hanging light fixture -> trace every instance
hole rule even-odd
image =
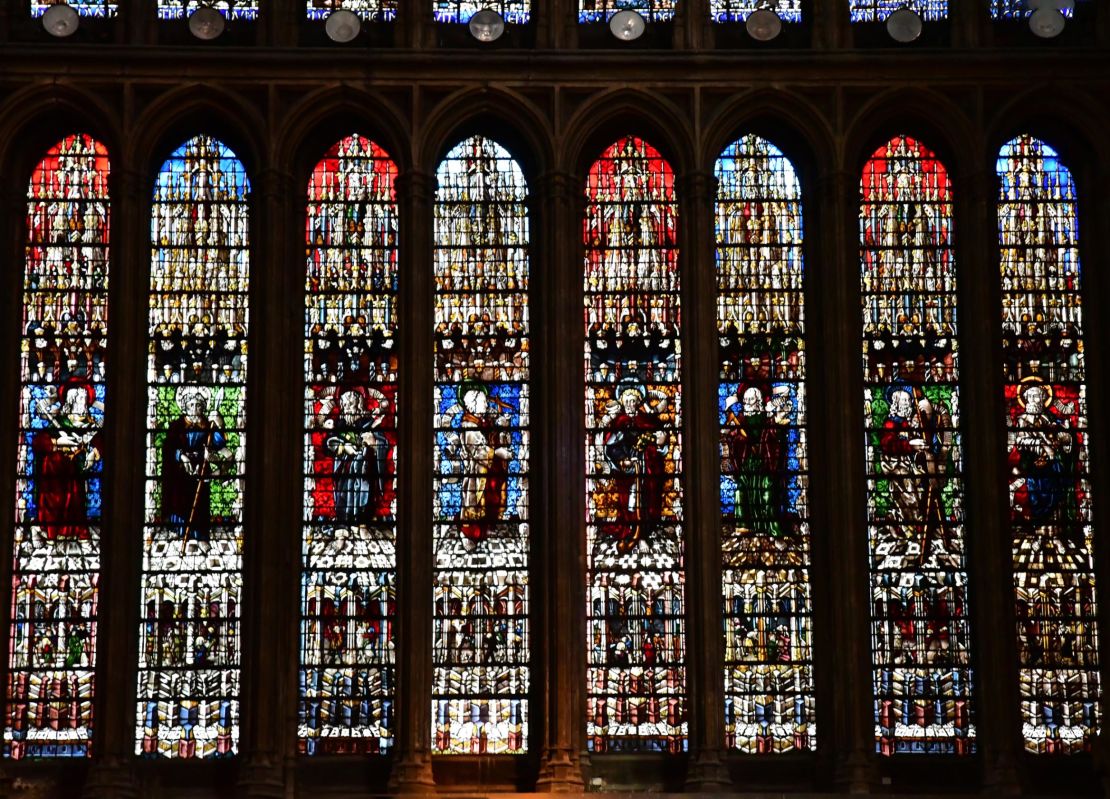
[[[502,36],[505,30],[505,22],[500,13],[490,8],[483,8],[471,16],[468,25],[471,35],[480,42],[487,43],[495,41]]]
[[[336,9],[329,14],[325,22],[325,30],[328,37],[333,41],[339,43],[351,42],[359,33],[361,28],[361,21],[358,15],[347,9]]]
[[[748,16],[745,25],[748,34],[757,41],[770,41],[776,38],[782,31],[782,21],[775,9],[777,2],[765,2]]]
[[[609,22],[610,32],[618,39],[624,41],[632,41],[641,37],[646,29],[646,21],[638,12],[631,10],[622,10],[613,15]]]
[[[900,43],[909,43],[919,38],[923,29],[923,21],[920,15],[908,6],[904,6],[890,14],[886,21],[886,29],[891,38]]]
[[[63,2],[49,7],[42,16],[42,24],[45,30],[53,36],[61,38],[67,37],[75,33],[79,26],[79,15],[73,7]]]
[[[193,36],[202,40],[212,40],[220,36],[224,31],[226,22],[222,14],[217,10],[209,6],[200,6],[189,16],[188,23],[189,29]]]
[[[1040,38],[1053,38],[1061,34],[1066,26],[1066,14],[1074,10],[1074,0],[1026,0],[1026,6],[1033,11],[1029,18],[1029,25],[1032,32]]]

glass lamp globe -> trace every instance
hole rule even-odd
[[[349,42],[357,36],[361,28],[361,20],[356,14],[349,10],[343,9],[338,9],[331,12],[328,16],[325,23],[325,30],[328,37],[333,41],[339,43]]]
[[[611,33],[617,38],[623,41],[634,41],[642,36],[646,28],[646,23],[643,17],[635,11],[629,10],[622,10],[612,16],[609,23]]]
[[[758,41],[770,41],[776,38],[782,31],[782,22],[778,15],[770,8],[760,8],[751,13],[746,21],[745,26],[748,33],[752,38]]]
[[[189,17],[188,22],[190,31],[194,37],[203,40],[212,40],[218,37],[223,33],[225,26],[225,20],[222,14],[215,9],[207,6],[198,7]]]
[[[910,43],[920,37],[923,29],[923,22],[921,16],[913,10],[907,7],[903,7],[890,14],[886,21],[886,29],[891,38],[900,43]]]
[[[1035,35],[1041,38],[1053,38],[1061,34],[1066,25],[1066,20],[1061,10],[1047,6],[1042,6],[1032,13],[1029,19],[1029,27]]]
[[[79,28],[79,17],[75,9],[67,4],[61,3],[50,6],[42,16],[42,25],[47,32],[56,37],[66,37],[72,35]]]
[[[468,25],[471,34],[476,40],[486,43],[492,42],[501,37],[505,29],[505,23],[501,15],[496,11],[489,8],[483,8],[474,14],[470,19]]]

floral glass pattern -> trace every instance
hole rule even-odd
[[[438,166],[434,229],[435,457],[432,732],[434,752],[444,754],[513,754],[527,751],[530,677],[529,588],[530,355],[528,187],[520,167],[503,145],[477,135],[458,143]]]
[[[1024,134],[1003,145],[997,162],[1000,190],[998,210],[1002,301],[1004,398],[1006,411],[1009,508],[1014,578],[1023,740],[1027,751],[1038,754],[1089,752],[1101,726],[1101,699],[1088,420],[1084,319],[1076,187],[1071,172],[1051,146]]]
[[[33,171],[27,193],[20,378],[21,392],[17,454],[9,646],[3,755],[12,759],[89,756],[92,735],[102,511],[102,479],[105,450],[102,429],[104,419],[109,255],[109,158],[105,146],[85,134],[66,136],[51,148]]]
[[[804,273],[801,186],[793,165],[775,145],[750,134],[728,145],[716,163],[717,317],[719,344],[718,408],[720,429],[724,645],[726,746],[748,753],[807,751],[815,747],[807,444],[806,433]]]
[[[957,270],[952,244],[952,189],[947,170],[934,154],[911,137],[897,136],[877,150],[864,168],[861,185],[860,227],[869,558],[876,747],[879,753],[971,754],[976,746],[971,702],[972,680],[964,522],[963,440],[960,433],[959,334],[957,323]]]
[[[590,752],[683,752],[687,745],[684,609],[685,551],[682,487],[681,324],[675,180],[671,166],[654,147],[638,137],[627,136],[608,147],[588,171],[586,190],[584,296],[587,523],[587,744]]]
[[[394,620],[396,615],[397,335],[397,212],[394,190],[397,168],[380,146],[356,134],[331,146],[309,179],[306,231],[304,498],[299,745],[302,754],[384,753],[392,746],[395,673]]]
[[[249,183],[243,165],[226,145],[206,135],[192,137],[169,157],[157,175],[152,208],[148,352],[146,498],[141,587],[136,753],[146,757],[195,758],[226,757],[236,753],[239,732],[240,624],[242,573],[249,267]]]

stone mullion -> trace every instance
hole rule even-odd
[[[1100,152],[1097,166],[1085,173],[1079,173],[1078,208],[1081,262],[1084,266],[1082,287],[1085,312],[1083,320],[1088,411],[1088,431],[1091,489],[1093,498],[1092,521],[1094,527],[1096,596],[1099,600],[1098,622],[1100,626],[1098,657],[1101,683],[1102,732],[1094,747],[1094,761],[1101,778],[1104,796],[1110,799],[1110,749],[1106,729],[1110,713],[1110,630],[1105,598],[1110,590],[1110,493],[1110,422],[1110,374],[1105,360],[1110,356],[1110,321],[1105,313],[1099,313],[1100,300],[1110,293],[1110,282],[1105,273],[1105,265],[1110,263],[1110,195],[1104,190],[1110,180],[1110,161],[1105,152]]]
[[[14,170],[0,176],[0,244],[3,260],[9,267],[3,273],[1,287],[4,295],[0,302],[3,321],[0,325],[5,345],[0,357],[0,429],[7,431],[0,452],[0,480],[3,486],[2,503],[13,503],[16,486],[16,455],[19,437],[20,389],[20,345],[22,313],[22,284],[24,265],[24,220],[26,216],[26,198],[18,189],[24,186],[22,180],[15,181]],[[0,612],[3,626],[0,630],[0,684],[6,709],[10,651],[8,646],[11,633],[11,598],[14,532],[14,514],[9,510],[4,517],[7,521],[0,529],[0,577],[3,581],[0,591]],[[12,774],[18,772],[18,766],[0,758],[0,796],[8,796],[12,786]]]
[[[709,0],[683,0],[679,5],[676,13],[673,44],[674,49],[697,50],[710,46],[712,31],[710,24],[710,5]]]
[[[973,666],[977,667],[972,704],[982,765],[983,791],[996,795],[1020,794],[1017,770],[1020,753],[1017,734],[1019,728],[1013,592],[1007,519],[1004,408],[1001,380],[1001,322],[996,213],[997,179],[991,171],[954,179],[955,245],[960,307],[957,318],[960,343],[960,377],[965,488],[965,525]]]
[[[431,46],[434,41],[434,25],[432,16],[431,5],[432,0],[398,0],[395,24],[398,32],[397,41],[401,47],[415,49],[423,49]]]
[[[981,43],[985,25],[989,20],[989,10],[987,0],[981,0],[960,2],[956,0],[950,4],[949,15],[950,43],[953,48],[963,49],[979,47]]]
[[[124,30],[123,34],[127,43],[135,45],[149,45],[157,42],[158,21],[157,14],[157,0],[122,0],[119,11]]]
[[[414,171],[402,174],[397,181],[400,232],[399,309],[400,325],[398,512],[397,581],[397,741],[396,760],[390,782],[391,790],[400,793],[429,793],[435,790],[431,764],[431,729],[433,544],[432,483],[435,466],[433,456],[433,344],[434,292],[432,271],[434,176]]]
[[[282,461],[290,447],[280,432],[298,428],[299,416],[289,413],[293,391],[264,388],[288,384],[288,371],[283,359],[288,349],[288,313],[276,312],[290,295],[282,234],[289,230],[285,209],[293,184],[288,175],[268,168],[255,178],[251,217],[251,255],[249,359],[247,406],[247,449],[243,561],[243,598],[240,625],[240,792],[247,797],[284,797],[281,731],[287,719],[282,701],[284,692],[283,670],[273,664],[289,654],[282,599],[293,593],[281,584],[279,562],[288,552],[297,518],[283,473],[291,464]]]
[[[583,521],[585,517],[584,425],[581,354],[583,350],[581,219],[583,192],[581,181],[562,171],[540,178],[538,203],[542,248],[533,248],[537,256],[533,268],[538,290],[533,292],[545,323],[542,330],[542,351],[534,362],[543,387],[543,414],[535,420],[546,444],[538,452],[542,459],[544,504],[535,509],[545,511],[543,538],[532,550],[542,554],[534,571],[541,572],[543,595],[532,594],[543,638],[532,646],[542,659],[533,679],[543,679],[543,686],[532,694],[543,696],[542,748],[537,790],[544,792],[580,792],[584,790],[581,756],[584,742],[586,631],[583,610],[586,606]]]
[[[717,395],[718,357],[716,319],[715,239],[711,212],[716,181],[709,172],[694,172],[679,179],[682,297],[685,313],[682,318],[683,438],[684,505],[686,528],[686,637],[687,707],[690,765],[686,780],[686,790],[716,792],[730,789],[731,782],[724,760],[724,703],[721,587],[720,470]]]
[[[839,49],[851,46],[852,38],[849,0],[811,0],[810,10],[813,16],[813,38],[814,48],[822,50]]]
[[[260,44],[283,47],[295,46],[298,40],[299,22],[304,16],[306,0],[266,0],[261,6],[260,22],[258,36]]]
[[[146,364],[149,252],[149,224],[144,189],[148,184],[143,175],[120,164],[123,154],[114,154],[110,199],[110,256],[107,387],[104,435],[110,457],[105,459],[103,519],[101,530],[101,568],[98,625],[94,747],[95,763],[86,782],[84,796],[93,799],[122,799],[135,795],[132,761],[135,749],[137,709],[135,699],[138,659],[138,630],[142,533],[145,518]]]
[[[821,638],[836,645],[835,655],[822,660],[834,690],[829,693],[827,707],[819,708],[818,739],[828,741],[834,758],[834,782],[842,792],[868,793],[876,780],[870,631],[871,599],[866,517],[866,484],[862,411],[863,382],[861,368],[861,308],[857,234],[858,175],[831,169],[818,177],[817,248],[821,259],[810,270],[820,276],[820,328],[813,331],[821,338],[822,361],[812,364],[810,375],[816,386],[811,395],[826,398],[814,412],[812,434],[823,457],[816,486],[822,491],[823,518],[813,520],[814,528],[821,531],[821,555],[815,545],[815,562],[826,562],[825,584],[831,607],[825,618],[829,633]]]

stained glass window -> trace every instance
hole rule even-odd
[[[437,22],[458,23],[466,23],[478,11],[487,8],[497,11],[508,24],[525,24],[529,22],[531,0],[432,0],[434,18]]]
[[[862,176],[860,222],[868,521],[872,608],[872,648],[877,750],[881,753],[971,753],[974,749],[964,521],[962,439],[960,433],[959,353],[957,319],[957,272],[952,245],[952,185],[945,167],[932,152],[910,137],[899,136],[878,149],[866,165]]]
[[[717,161],[715,172],[718,183],[716,211],[719,358],[720,488],[723,540],[724,681],[727,746],[750,754],[810,750],[815,746],[807,470],[801,187],[792,163],[772,143],[751,134],[729,145]]]
[[[305,335],[305,471],[299,731],[300,751],[305,754],[382,753],[392,747],[393,726],[395,582],[396,573],[397,355],[396,345],[397,221],[394,187],[397,170],[391,159],[375,143],[355,134],[334,145],[315,168],[309,181],[306,234],[307,265]]]
[[[483,137],[470,137],[452,148],[437,168],[434,239],[435,311],[435,400],[433,705],[432,716],[433,751],[445,754],[522,753],[528,747],[529,635],[529,562],[530,366],[528,189],[520,166],[500,144]]]
[[[609,147],[589,170],[586,189],[584,301],[587,510],[587,741],[590,752],[685,751],[687,742],[684,607],[684,529],[682,483],[680,300],[675,183],[672,167],[650,144],[636,137],[624,137]]]
[[[64,3],[69,4],[81,17],[96,17],[103,18],[116,16],[118,9],[118,4],[109,0],[31,0],[31,16],[38,19],[53,5]]]
[[[249,242],[248,180],[243,165],[225,144],[203,134],[187,141],[165,161],[156,179],[152,210],[148,358],[146,488],[135,752],[148,757],[196,758],[229,756],[236,751],[239,731],[239,632],[242,579],[245,392],[247,361]]]
[[[613,14],[623,10],[632,10],[637,12],[649,21],[660,21],[669,20],[674,17],[677,0],[579,0],[579,21],[583,23],[603,22],[608,20]]]
[[[204,0],[158,0],[158,18],[164,20],[171,20],[187,18],[198,8],[205,6],[214,8],[229,19],[253,20],[257,18],[260,0]]]
[[[745,22],[752,12],[762,8],[772,8],[784,22],[801,22],[802,18],[801,0],[711,0],[711,14],[714,21],[719,22]]]
[[[389,21],[394,19],[396,14],[396,0],[308,0],[306,10],[308,19],[317,20],[323,20],[334,10],[341,9],[352,11],[364,20],[373,21]]]
[[[1020,671],[1021,707],[1025,747],[1029,752],[1062,754],[1090,750],[1101,724],[1097,615],[1087,413],[1087,398],[1076,190],[1072,175],[1050,146],[1025,134],[1003,145],[997,163],[1000,185],[999,209],[1009,498]]]
[[[10,630],[3,755],[12,758],[87,756],[90,752],[94,681],[104,446],[102,434],[105,394],[109,220],[109,160],[105,147],[87,135],[71,135],[52,147],[34,170],[28,187],[21,333],[21,393],[17,455]]]
[[[878,22],[885,21],[890,14],[902,8],[907,7],[915,11],[926,21],[944,20],[948,14],[948,0],[851,0],[851,17],[853,22]]]
[[[991,0],[990,5],[992,17],[996,18],[1013,19],[1028,17],[1032,13],[1033,9],[1027,4],[1026,0]],[[1074,9],[1069,8],[1061,10],[1066,17],[1072,17],[1074,13]]]

